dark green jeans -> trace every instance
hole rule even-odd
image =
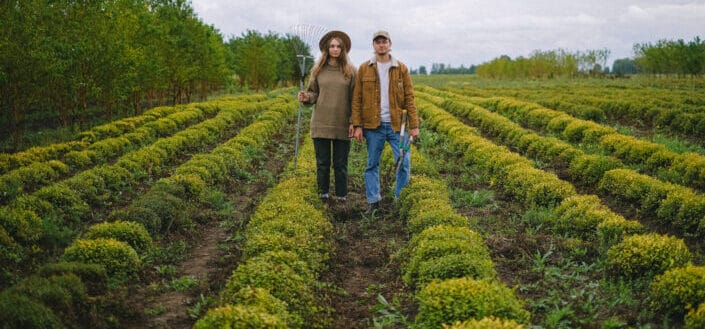
[[[338,197],[346,197],[348,192],[348,175],[347,171],[348,159],[351,144],[350,140],[343,140],[319,138],[313,138],[315,152],[316,156],[317,174],[317,182],[319,193],[324,194],[329,193],[331,160],[334,171],[335,181],[335,195]]]

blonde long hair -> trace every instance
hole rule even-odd
[[[310,72],[310,78],[309,83],[315,79],[320,71],[327,63],[329,58],[329,54],[328,50],[330,47],[330,42],[333,40],[337,40],[341,46],[342,52],[338,59],[338,63],[339,67],[342,67],[342,72],[346,78],[350,78],[353,74],[355,69],[353,65],[350,62],[348,54],[349,49],[345,49],[345,45],[341,39],[337,37],[334,37],[329,39],[324,50],[322,52],[321,56],[312,68]]]

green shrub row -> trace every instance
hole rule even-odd
[[[569,145],[550,138],[542,137],[522,128],[505,118],[472,105],[436,97],[425,96],[424,92],[419,92],[420,97],[437,103],[442,102],[444,107],[477,123],[482,130],[494,135],[504,142],[541,161],[553,163],[559,168],[568,166],[568,171],[573,179],[586,186],[600,185],[603,192],[608,193],[631,204],[635,202],[641,204],[640,211],[660,219],[664,225],[675,228],[685,237],[702,236],[705,232],[705,197],[688,188],[668,183],[625,169],[619,170],[621,163],[613,158],[595,155],[586,155]],[[613,134],[604,136],[603,140],[619,136]]]
[[[705,302],[705,267],[689,265],[671,269],[660,275],[654,278],[650,285],[649,290],[650,302],[653,309],[666,315],[685,317],[686,328],[703,328],[694,324],[698,323],[703,324],[705,313],[703,314]]]
[[[78,137],[79,140],[89,143],[94,143],[101,140],[122,135],[133,131],[147,123],[165,117],[181,110],[183,110],[183,106],[159,106],[150,109],[137,116],[129,117],[93,127],[86,131],[81,132]]]
[[[634,205],[639,212],[656,219],[663,225],[673,228],[685,237],[705,237],[705,196],[697,193],[691,189],[678,185],[663,182],[628,169],[615,169],[606,172],[599,185],[599,189],[603,192],[614,197],[626,205]]]
[[[446,112],[432,104],[420,98],[418,102],[424,108],[426,120],[432,128],[449,135],[449,139],[456,152],[463,155],[463,159],[472,165],[480,166],[487,175],[491,185],[499,188],[505,193],[515,198],[527,206],[549,206],[558,204],[565,198],[576,194],[575,188],[569,183],[561,180],[554,174],[535,168],[530,160],[510,151],[505,147],[499,146],[482,137]]]
[[[80,173],[66,180],[45,187],[30,195],[21,195],[0,211],[0,222],[19,248],[15,248],[7,255],[0,255],[0,263],[9,265],[5,269],[15,269],[23,262],[10,260],[40,254],[43,248],[62,248],[65,241],[83,227],[83,223],[91,214],[91,208],[107,206],[120,198],[121,193],[127,191],[139,180],[158,175],[167,168],[162,168],[167,162],[180,156],[188,150],[194,150],[212,143],[229,134],[231,129],[241,122],[280,100],[273,100],[268,102],[244,104],[240,101],[212,101],[222,110],[213,118],[181,131],[168,138],[161,138],[151,145],[123,156],[113,165],[101,165]],[[167,200],[159,203],[179,219],[180,200],[167,197],[163,198],[155,197],[154,200]],[[3,214],[16,214],[13,216],[3,216]]]
[[[607,115],[614,120],[628,120],[637,122],[641,122],[652,127],[666,127],[671,131],[686,136],[694,136],[701,137],[705,136],[705,112],[684,110],[682,102],[663,106],[659,104],[655,105],[645,102],[643,98],[635,96],[629,98],[620,100],[614,99],[607,100],[596,97],[582,97],[581,100],[604,110]]]
[[[600,244],[606,252],[608,266],[616,274],[632,278],[637,277],[650,278],[677,267],[689,264],[692,256],[682,240],[667,236],[655,234],[630,235],[643,232],[644,228],[637,222],[624,220],[621,216],[613,213],[606,207],[601,205],[597,197],[573,195],[562,199],[561,203],[554,209],[553,228],[560,232],[570,231],[570,235],[591,239],[599,239]],[[480,139],[472,139],[467,136],[475,136],[472,130],[456,120],[450,119],[450,115],[421,99],[417,104],[427,123],[451,137],[451,143],[488,143]],[[470,162],[492,175],[493,166],[487,167],[481,162]],[[494,184],[507,185],[502,180]],[[493,152],[498,153],[501,148],[495,148]],[[510,161],[509,166],[516,166]],[[578,228],[574,232],[571,227]],[[458,146],[462,150],[464,146]]]
[[[140,270],[142,257],[152,243],[152,239],[144,225],[135,221],[116,221],[97,224],[89,227],[81,239],[76,240],[64,250],[63,262],[46,265],[38,272],[43,276],[71,273],[80,277],[91,295],[104,293],[108,286],[123,285],[138,276]],[[258,121],[241,130],[237,136],[212,150],[211,155],[222,157],[221,162],[243,163],[247,161],[243,145],[261,147],[292,116],[294,107],[292,102],[282,104],[281,99],[267,103],[272,108],[261,114]],[[182,168],[194,168],[198,162],[203,166],[209,166],[209,163],[200,162],[196,156],[176,169],[177,175],[160,180],[146,194],[152,194],[156,191],[163,193],[154,197],[170,196],[181,204],[191,204],[191,198],[199,195],[207,187],[201,178],[192,174],[178,174]],[[60,327],[72,321],[64,317],[62,310],[50,304],[37,306],[32,304],[43,312],[41,317],[35,317],[31,322],[25,318],[25,314],[8,313],[7,323],[22,324],[26,327],[40,327],[48,320],[52,326]],[[263,291],[249,291],[238,296],[247,300],[262,299],[257,296],[267,293]],[[87,311],[96,309],[90,304],[96,301],[83,302],[76,311],[80,314],[89,314]],[[27,299],[26,293],[13,292],[7,294],[11,300]],[[247,318],[259,310],[245,309],[238,313]],[[253,140],[257,141],[256,146],[249,143]],[[222,183],[222,181],[210,181],[214,184]],[[5,311],[0,304],[0,314]],[[229,169],[234,170],[235,163]],[[262,126],[262,121],[269,122]],[[104,315],[98,314],[97,319]],[[91,323],[84,321],[80,324]]]
[[[557,168],[561,170],[567,169],[573,181],[585,186],[593,186],[598,183],[606,171],[624,166],[617,158],[595,155],[589,155],[567,143],[555,138],[541,136],[530,130],[525,129],[503,116],[489,111],[472,104],[431,96],[422,92],[418,92],[419,97],[431,101],[434,105],[439,106],[453,113],[469,120],[486,134],[515,149],[519,150],[524,156],[534,158],[539,161],[552,164]]]
[[[62,155],[71,151],[83,149],[89,145],[88,143],[84,142],[70,141],[72,142],[61,143],[44,146],[33,147],[24,151],[11,154],[5,153],[0,153],[0,174],[3,175],[15,169],[30,165],[37,162],[47,161],[53,159],[58,159]]]
[[[502,319],[490,316],[491,317],[485,317],[479,320],[475,319],[471,319],[466,321],[461,322],[457,322],[452,325],[444,325],[443,328],[446,329],[523,329],[526,327],[524,325],[520,324],[513,320]]]
[[[21,194],[29,192],[27,189],[31,189],[37,186],[42,186],[56,180],[65,175],[69,172],[69,167],[63,163],[57,160],[50,160],[46,162],[36,162],[9,172],[0,177],[0,205],[4,205]]]
[[[119,120],[92,128],[79,134],[80,141],[72,141],[44,146],[33,147],[26,150],[12,154],[0,153],[0,175],[15,169],[37,162],[41,162],[60,159],[63,155],[72,151],[79,151],[84,149],[93,143],[106,138],[119,136],[132,131],[147,122],[153,121],[171,114],[181,109],[180,107],[157,107],[147,111],[139,116],[131,117]]]
[[[554,209],[550,225],[556,233],[566,236],[578,238],[588,241],[596,241],[601,250],[605,251],[614,245],[622,241],[625,236],[642,233],[645,233],[647,229],[640,222],[633,220],[627,220],[622,216],[611,211],[607,206],[603,205],[599,198],[594,195],[575,195],[566,199]]]
[[[195,123],[200,122],[209,117],[208,113],[193,105],[182,106],[181,110],[163,118],[148,123],[134,131],[114,137],[99,140],[93,143],[83,150],[70,152],[64,156],[64,162],[77,169],[94,164],[104,163],[118,155],[131,151],[150,144],[159,138],[168,136],[177,132]]]
[[[612,128],[601,125],[591,121],[577,119],[565,113],[544,108],[536,104],[520,101],[514,99],[494,97],[496,98],[460,98],[494,110],[530,128],[549,131],[569,141],[593,144],[597,146],[628,164],[643,165],[646,171],[663,179],[675,183],[703,190],[705,186],[705,156],[694,153],[679,154],[668,150],[665,146],[620,134]],[[424,90],[433,91],[429,87]],[[436,94],[442,93],[436,90]]]
[[[180,105],[175,106],[165,106],[155,107],[146,111],[138,116],[130,117],[94,127],[89,130],[79,134],[79,139],[85,142],[94,143],[100,140],[123,135],[136,130],[140,127],[147,125],[154,125],[152,122],[183,110],[186,106]],[[262,94],[253,94],[249,95],[241,95],[218,99],[219,102],[237,100],[245,102],[259,102],[267,99],[266,95]],[[206,116],[214,116],[221,109],[212,102],[191,103],[188,106],[194,106],[202,110]]]
[[[149,145],[159,138],[168,136],[193,124],[215,115],[221,110],[217,103],[210,102],[185,106],[170,107],[179,111],[169,111],[164,107],[149,113],[171,113],[167,116],[161,117],[152,117],[147,113],[132,120],[128,118],[98,127],[85,132],[86,136],[94,136],[94,138],[84,137],[83,143],[93,142],[82,148],[66,152],[62,157],[63,163],[56,160],[49,160],[45,162],[35,162],[26,167],[21,167],[0,176],[0,195],[0,204],[5,204],[22,193],[28,193],[56,180],[69,171],[74,172],[92,165],[105,163],[119,155]],[[229,102],[251,102],[255,100],[261,100],[264,96],[259,94],[257,97],[249,96],[243,96],[228,99]],[[148,121],[135,130],[134,121],[143,122]],[[64,167],[61,173],[54,170],[58,165]],[[94,139],[98,136],[103,139]]]
[[[221,294],[221,306],[211,310],[195,324],[195,328],[227,327],[232,328],[258,328],[270,326],[274,328],[321,328],[329,325],[328,311],[317,299],[317,291],[321,284],[316,279],[325,266],[333,247],[331,239],[332,225],[323,212],[316,191],[315,164],[312,141],[307,139],[300,151],[296,169],[290,165],[283,177],[283,181],[269,191],[250,219],[244,233],[243,262],[233,272]],[[251,294],[253,290],[257,296],[253,298],[242,298]]]
[[[425,158],[418,156],[411,160],[414,164],[414,175],[410,183],[402,192],[398,203],[401,217],[407,219],[408,228],[412,236],[405,252],[409,258],[403,266],[403,280],[409,286],[416,289],[416,299],[419,303],[419,310],[415,320],[415,326],[422,328],[438,328],[470,319],[480,319],[490,316],[512,320],[496,320],[502,322],[515,320],[521,323],[529,324],[529,313],[523,309],[523,302],[514,296],[514,292],[499,281],[487,247],[480,235],[468,228],[469,221],[452,208],[445,184],[428,177],[436,174],[431,165],[424,166]],[[421,163],[420,168],[416,168],[416,163]]]
[[[12,170],[38,162],[42,162],[54,159],[59,160],[61,156],[72,151],[80,151],[101,140],[113,137],[118,137],[137,130],[141,127],[151,124],[153,129],[162,127],[166,124],[156,124],[152,122],[183,110],[185,106],[163,106],[150,109],[140,115],[126,118],[97,126],[80,133],[78,137],[79,141],[72,141],[44,146],[33,147],[26,150],[12,154],[0,153],[0,174],[4,174]],[[237,99],[246,102],[257,102],[265,100],[267,96],[263,94],[253,94],[222,98],[220,102],[231,102]],[[202,110],[208,116],[214,116],[220,109],[208,103],[201,103],[194,105]],[[77,158],[82,157],[78,154]]]
[[[678,91],[668,90],[658,95],[658,89],[649,89],[647,94],[642,87],[633,91],[615,93],[609,88],[596,88],[592,86],[588,89],[572,88],[568,91],[547,90],[544,94],[536,90],[515,90],[511,93],[503,92],[508,96],[529,99],[547,106],[586,120],[603,121],[607,119],[620,122],[628,121],[654,128],[666,128],[670,131],[686,137],[703,137],[703,129],[705,122],[705,111],[697,94],[689,91],[675,96]],[[560,95],[555,94],[560,91]]]
[[[28,277],[16,285],[0,294],[0,323],[3,328],[67,328],[66,324],[75,328],[82,326],[92,327],[97,324],[95,320],[95,315],[85,308],[91,297],[87,292],[84,283],[81,278],[71,273],[59,275],[37,276]]]
[[[47,264],[41,267],[36,274],[23,279],[0,294],[0,321],[4,328],[30,328],[105,327],[108,320],[100,312],[100,296],[106,293],[109,287],[122,284],[137,277],[141,266],[141,257],[129,243],[130,241],[148,245],[151,241],[144,228],[138,224],[118,222],[100,224],[99,228],[87,234],[95,238],[78,239],[66,248],[60,262]]]
[[[684,329],[692,329],[705,328],[705,302],[702,302],[697,308],[691,309],[688,313],[685,318],[685,324]]]
[[[110,215],[111,219],[133,221],[141,223],[153,234],[159,234],[174,229],[182,229],[190,227],[192,223],[188,216],[187,208],[192,205],[207,201],[203,198],[208,187],[220,185],[240,171],[249,168],[250,157],[247,148],[262,149],[284,125],[287,118],[292,116],[294,108],[293,103],[282,97],[269,102],[263,102],[269,107],[265,112],[261,113],[255,121],[243,129],[233,138],[221,144],[206,154],[198,154],[179,166],[172,176],[158,180],[151,189],[135,200],[126,208],[113,211]]]

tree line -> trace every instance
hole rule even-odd
[[[692,41],[686,42],[682,39],[675,40],[660,40],[654,44],[650,43],[643,43],[634,45],[635,63],[638,69],[642,72],[650,74],[669,74],[681,76],[700,76],[705,74],[705,43],[697,35]]]
[[[86,121],[97,117],[107,121],[116,115],[138,115],[146,108],[167,104],[176,104],[205,99],[209,94],[237,82],[243,87],[254,89],[268,88],[281,83],[296,82],[299,74],[294,47],[305,47],[299,38],[271,33],[264,35],[251,30],[226,42],[217,28],[200,21],[188,0],[97,0],[85,1],[15,0],[0,2],[0,118],[0,138],[12,138],[16,150],[24,130],[40,128],[77,125],[84,128]]]
[[[520,56],[512,60],[508,55],[503,55],[490,61],[477,66],[477,74],[482,77],[489,78],[546,78],[565,77],[588,76],[597,76],[604,73],[606,66],[606,62],[610,54],[610,50],[606,49],[591,50],[572,52],[561,49],[544,51],[536,50],[528,57]]]
[[[128,110],[137,115],[147,106],[159,104],[188,102],[196,96],[203,98],[211,91],[222,87],[230,77],[227,60],[230,56],[219,32],[212,26],[204,24],[185,0],[139,0],[83,1],[18,0],[4,1],[0,9],[0,104],[3,132],[11,131],[16,140],[25,122],[59,122],[65,126],[75,122],[84,123],[90,108],[99,108],[105,119]]]

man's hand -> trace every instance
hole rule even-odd
[[[361,142],[363,141],[363,132],[361,127],[355,127],[354,130],[354,137],[356,141]]]
[[[419,128],[413,128],[415,129],[411,129],[409,132],[410,137],[414,138],[415,140],[418,137],[419,133]]]
[[[348,134],[348,138],[354,138],[355,129],[353,125],[351,124],[349,125]]]

